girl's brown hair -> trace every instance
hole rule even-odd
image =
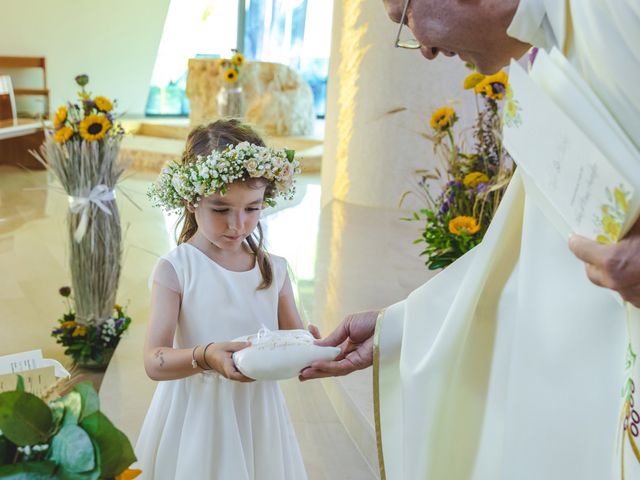
[[[181,160],[183,165],[194,162],[198,156],[208,156],[213,150],[222,151],[229,145],[234,146],[244,141],[261,146],[265,146],[264,141],[253,129],[234,119],[229,120],[219,120],[210,124],[197,127],[191,131],[187,139],[185,149]],[[257,289],[267,289],[273,281],[273,273],[270,260],[263,244],[263,231],[259,222],[257,228],[246,240],[249,247],[255,256],[262,275],[262,282]],[[182,229],[178,237],[178,245],[187,241],[196,233],[198,227],[194,213],[185,208],[180,218],[183,222]],[[250,186],[260,187],[266,184],[265,197],[272,196],[275,187],[273,183],[261,178],[250,178],[246,175],[245,182]]]

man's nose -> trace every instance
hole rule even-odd
[[[431,60],[435,59],[438,55],[439,51],[438,48],[426,46],[422,45],[420,49],[422,54],[426,59]]]

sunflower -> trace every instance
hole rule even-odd
[[[94,102],[97,108],[103,112],[107,113],[111,111],[113,107],[113,105],[111,101],[107,98],[103,96],[97,96],[94,98]]]
[[[226,70],[224,74],[224,79],[229,83],[233,83],[237,82],[238,74],[236,70],[231,68],[231,69]]]
[[[60,128],[55,132],[54,137],[55,142],[59,143],[63,143],[69,140],[73,134],[74,132],[72,128],[67,126],[65,126]]]
[[[54,119],[54,128],[59,128],[63,125],[67,118],[68,112],[67,108],[66,106],[62,106],[60,107],[59,107],[55,114]]]
[[[115,480],[130,480],[134,479],[139,476],[142,472],[140,469],[126,469],[118,475],[116,476]]]
[[[475,218],[467,216],[458,216],[449,221],[448,227],[450,232],[455,235],[459,235],[464,234],[472,235],[476,233],[480,230],[480,225],[476,222]]]
[[[99,140],[105,137],[106,133],[110,129],[112,125],[108,118],[102,115],[89,115],[82,120],[79,126],[79,130],[81,137],[88,141],[92,141]]]
[[[486,77],[474,86],[475,92],[486,96],[495,100],[502,100],[507,90],[508,82],[508,76],[503,70],[493,75],[486,76]]]
[[[239,52],[232,57],[231,62],[233,64],[239,66],[243,65],[245,60],[243,54]]]
[[[470,74],[465,78],[463,86],[465,90],[471,89],[475,87],[479,83],[483,80],[485,79],[485,75],[482,74],[478,72],[473,72]]]
[[[86,336],[87,332],[86,327],[82,326],[83,325],[80,325],[76,326],[72,333],[72,337],[76,337],[80,336],[81,337]]]
[[[463,184],[467,187],[474,188],[478,185],[482,183],[489,183],[489,178],[484,172],[475,171],[466,175],[463,180]]]
[[[75,321],[66,321],[61,324],[62,329],[63,328],[69,328],[67,329],[75,328],[77,325]]]
[[[431,127],[435,130],[442,131],[452,127],[455,122],[457,121],[457,117],[454,109],[450,107],[443,107],[438,109],[432,114],[430,122]]]

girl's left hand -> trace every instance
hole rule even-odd
[[[322,338],[319,330],[318,327],[313,324],[309,324],[308,326],[308,330],[316,340],[317,338],[318,340]]]

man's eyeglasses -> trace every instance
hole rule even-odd
[[[421,45],[416,39],[412,38],[405,40],[400,40],[400,36],[405,22],[406,14],[409,2],[409,0],[405,0],[404,7],[403,9],[398,32],[395,42],[395,47],[398,48],[413,49],[417,49],[421,48]]]

